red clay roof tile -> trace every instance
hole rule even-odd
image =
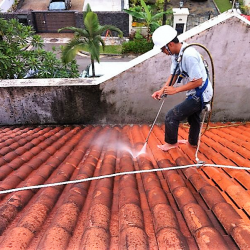
[[[46,188],[18,191],[8,194],[0,194],[0,249],[43,249],[100,249],[136,248],[147,249],[238,249],[247,249],[250,244],[250,194],[249,190],[250,176],[246,170],[209,167],[192,167],[175,170],[166,170],[162,172],[150,172],[126,175]],[[160,168],[171,168],[195,163],[195,148],[186,145],[164,152],[157,148],[158,144],[164,143],[164,127],[155,125],[147,144],[146,152],[138,155],[144,144],[150,128],[148,125],[105,126],[62,126],[16,127],[0,128],[0,191],[11,188],[73,180],[79,180],[96,176],[138,170],[152,170]],[[250,144],[249,140],[250,125],[241,123],[233,124],[221,124],[217,123],[202,136],[198,158],[210,164],[249,166]],[[187,139],[188,128],[182,124],[179,131],[180,138]]]
[[[232,233],[232,230],[239,225],[245,221],[240,217],[240,216],[233,208],[231,205],[225,202],[220,202],[222,203],[218,203],[213,207],[213,211],[214,213],[222,224],[227,233]]]
[[[194,235],[197,230],[203,227],[211,227],[213,226],[211,222],[205,212],[198,204],[194,203],[189,203],[183,207],[183,215],[192,234]]]
[[[192,177],[191,175],[189,179],[192,184],[198,192],[204,187],[210,185],[211,185],[208,181],[204,179],[204,178],[200,173],[196,173],[192,175]]]
[[[176,228],[165,228],[163,229],[157,233],[157,237],[158,245],[159,249],[166,249],[166,245],[168,249],[181,249],[186,250],[184,249],[189,249],[189,247],[185,238],[180,232],[181,231],[174,229]]]
[[[226,242],[222,236],[212,227],[203,227],[201,228],[195,232],[195,235],[196,241],[199,247],[199,249],[218,249],[229,250],[229,248]]]
[[[14,170],[8,165],[10,164],[6,164],[2,166],[1,167],[0,176],[0,180],[4,180],[6,177],[7,176]]]
[[[241,224],[233,230],[232,235],[235,241],[239,248],[245,250],[249,249],[250,243],[250,237],[246,237],[250,232],[250,228],[249,224]]]
[[[26,249],[34,236],[34,235],[29,229],[21,227],[14,227],[10,232],[5,238],[1,245],[1,249],[7,250],[8,249]],[[16,235],[15,236],[15,237],[12,236]]]
[[[217,204],[223,202],[225,202],[225,200],[221,194],[216,187],[208,185],[204,187],[200,190],[201,197],[202,196],[206,203],[209,208],[211,209]]]

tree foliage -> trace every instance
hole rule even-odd
[[[105,43],[101,36],[104,32],[108,30],[117,32],[118,34],[122,36],[122,31],[118,28],[112,25],[103,25],[105,26],[100,25],[97,14],[92,11],[88,3],[86,12],[83,16],[84,28],[69,27],[65,27],[59,30],[60,31],[66,29],[74,31],[74,36],[72,40],[64,47],[62,54],[62,62],[67,63],[74,59],[77,53],[87,47],[90,54],[92,67],[93,76],[95,76],[94,61],[95,59],[98,63],[100,60],[100,49],[102,45],[104,51],[105,49]]]
[[[57,59],[56,54],[52,52],[45,51],[43,48],[43,39],[33,31],[31,26],[25,26],[16,19],[6,20],[0,17],[0,79],[21,79],[27,77],[27,73],[34,74],[33,78],[73,78],[79,76],[78,67],[75,60],[68,64],[63,64],[61,60]]]
[[[172,13],[172,10],[169,10],[161,12],[154,14],[150,6],[146,4],[144,0],[140,0],[141,4],[142,10],[139,11],[131,9],[128,10],[124,9],[124,11],[137,19],[138,19],[144,22],[146,27],[147,27],[147,34],[148,40],[150,36],[160,25],[158,21],[161,19],[164,14],[168,14]]]

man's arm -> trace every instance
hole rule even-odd
[[[187,91],[193,89],[202,85],[202,78],[199,79],[191,81],[184,85],[176,87],[170,86],[166,86],[164,89],[163,94],[172,95],[182,92]]]
[[[170,75],[165,84],[161,89],[153,93],[152,96],[154,99],[159,99],[157,100],[161,99],[161,96],[166,93],[164,93],[164,92],[166,88],[167,87],[169,86],[172,76],[173,75]],[[174,85],[177,79],[177,75],[174,75],[172,83],[172,87]]]

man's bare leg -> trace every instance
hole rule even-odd
[[[166,144],[161,145],[157,145],[158,147],[159,148],[164,151],[166,152],[171,149],[174,148],[178,147],[179,144],[186,144],[189,142],[186,140],[178,140],[178,142],[174,144],[164,143]]]

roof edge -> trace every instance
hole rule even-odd
[[[180,34],[178,37],[180,41],[184,41],[189,38],[212,27],[220,23],[225,21],[230,18],[235,17],[246,23],[250,25],[250,21],[249,21],[240,14],[238,12],[236,9],[231,9],[227,11],[206,21],[207,22],[202,23],[195,27],[189,30],[184,33]]]

